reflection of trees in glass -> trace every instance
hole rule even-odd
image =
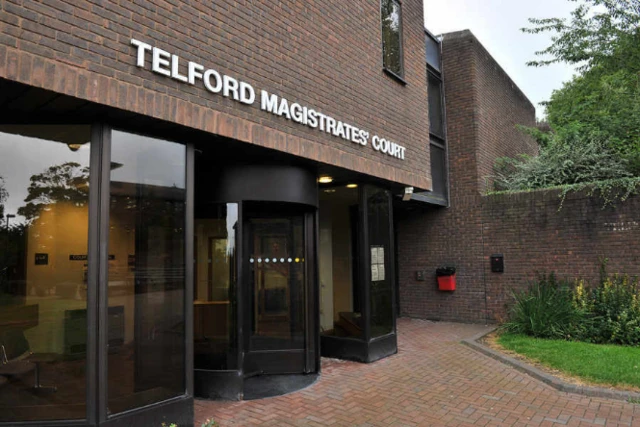
[[[5,183],[4,179],[1,175],[0,178],[0,219],[1,221],[4,216],[4,204],[8,198],[9,194],[5,187]]]
[[[30,185],[28,189],[28,195],[25,199],[26,205],[17,210],[18,215],[24,216],[28,223],[39,216],[40,212],[45,206],[61,202],[65,202],[74,203],[81,206],[88,202],[89,186],[89,167],[84,167],[77,163],[73,162],[67,162],[60,165],[52,166],[45,170],[43,173],[32,175],[30,179]]]
[[[396,0],[382,0],[382,26],[383,48],[383,53],[384,67],[401,76],[403,75],[402,57],[401,48],[401,25],[400,6]]]
[[[22,259],[25,255],[25,225],[13,224],[9,227],[4,224],[0,226],[0,306],[6,305],[14,303],[14,298],[17,293],[16,286],[20,285],[21,275],[21,269]]]

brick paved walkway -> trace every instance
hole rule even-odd
[[[198,400],[195,407],[196,427],[208,417],[212,417],[224,426],[413,426],[640,426],[640,406],[619,401],[585,397],[561,392],[458,343],[461,339],[473,336],[483,330],[482,326],[400,319],[398,323],[400,349],[397,355],[369,365],[324,359],[321,378],[310,388],[285,396],[254,401],[234,402],[215,402]]]

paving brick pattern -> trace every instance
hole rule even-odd
[[[640,426],[640,406],[620,401],[592,398],[560,392],[532,378],[460,344],[461,339],[470,337],[485,330],[484,326],[452,323],[436,323],[420,320],[400,319],[398,326],[399,334],[399,354],[370,365],[332,360],[323,360],[323,372],[320,380],[305,390],[285,396],[255,401],[235,402],[196,401],[195,414],[197,427],[209,417],[216,419],[221,426],[417,426],[581,426]]]

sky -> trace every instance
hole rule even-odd
[[[434,34],[439,34],[467,29],[471,31],[526,95],[536,107],[538,119],[544,117],[544,108],[538,103],[548,100],[553,90],[561,88],[564,81],[570,80],[574,73],[573,68],[565,64],[556,64],[545,67],[528,67],[525,62],[536,59],[535,52],[543,49],[550,45],[551,34],[525,34],[519,29],[529,26],[528,18],[570,17],[570,12],[576,7],[576,3],[566,0],[424,0],[426,28]]]

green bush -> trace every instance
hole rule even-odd
[[[586,130],[580,125],[568,126],[557,133],[550,133],[536,156],[522,155],[515,158],[502,157],[497,159],[495,164],[494,189],[498,191],[519,191],[612,180],[633,177],[629,169],[629,160],[623,157],[608,147],[607,136]],[[536,130],[528,130],[529,134]]]
[[[590,287],[582,281],[558,281],[554,274],[543,275],[525,291],[513,293],[515,302],[509,311],[509,320],[501,327],[508,332],[542,338],[560,338],[602,344],[614,344],[636,346],[640,345],[640,284],[637,278],[631,278],[627,275],[618,275],[608,276],[604,270],[604,263],[601,278],[597,287]]]
[[[525,291],[512,293],[515,301],[510,311],[509,321],[502,326],[504,330],[517,334],[522,334],[542,338],[569,338],[580,318],[579,313],[575,308],[572,299],[572,294],[567,281],[557,281],[556,277],[553,273],[549,275],[543,275]]]
[[[583,321],[580,330],[575,332],[580,340],[595,343],[605,343],[627,345],[640,345],[640,286],[637,280],[626,276],[615,275],[603,279],[598,287],[593,289],[582,289],[581,283],[576,289],[576,296],[573,304],[582,311]]]

